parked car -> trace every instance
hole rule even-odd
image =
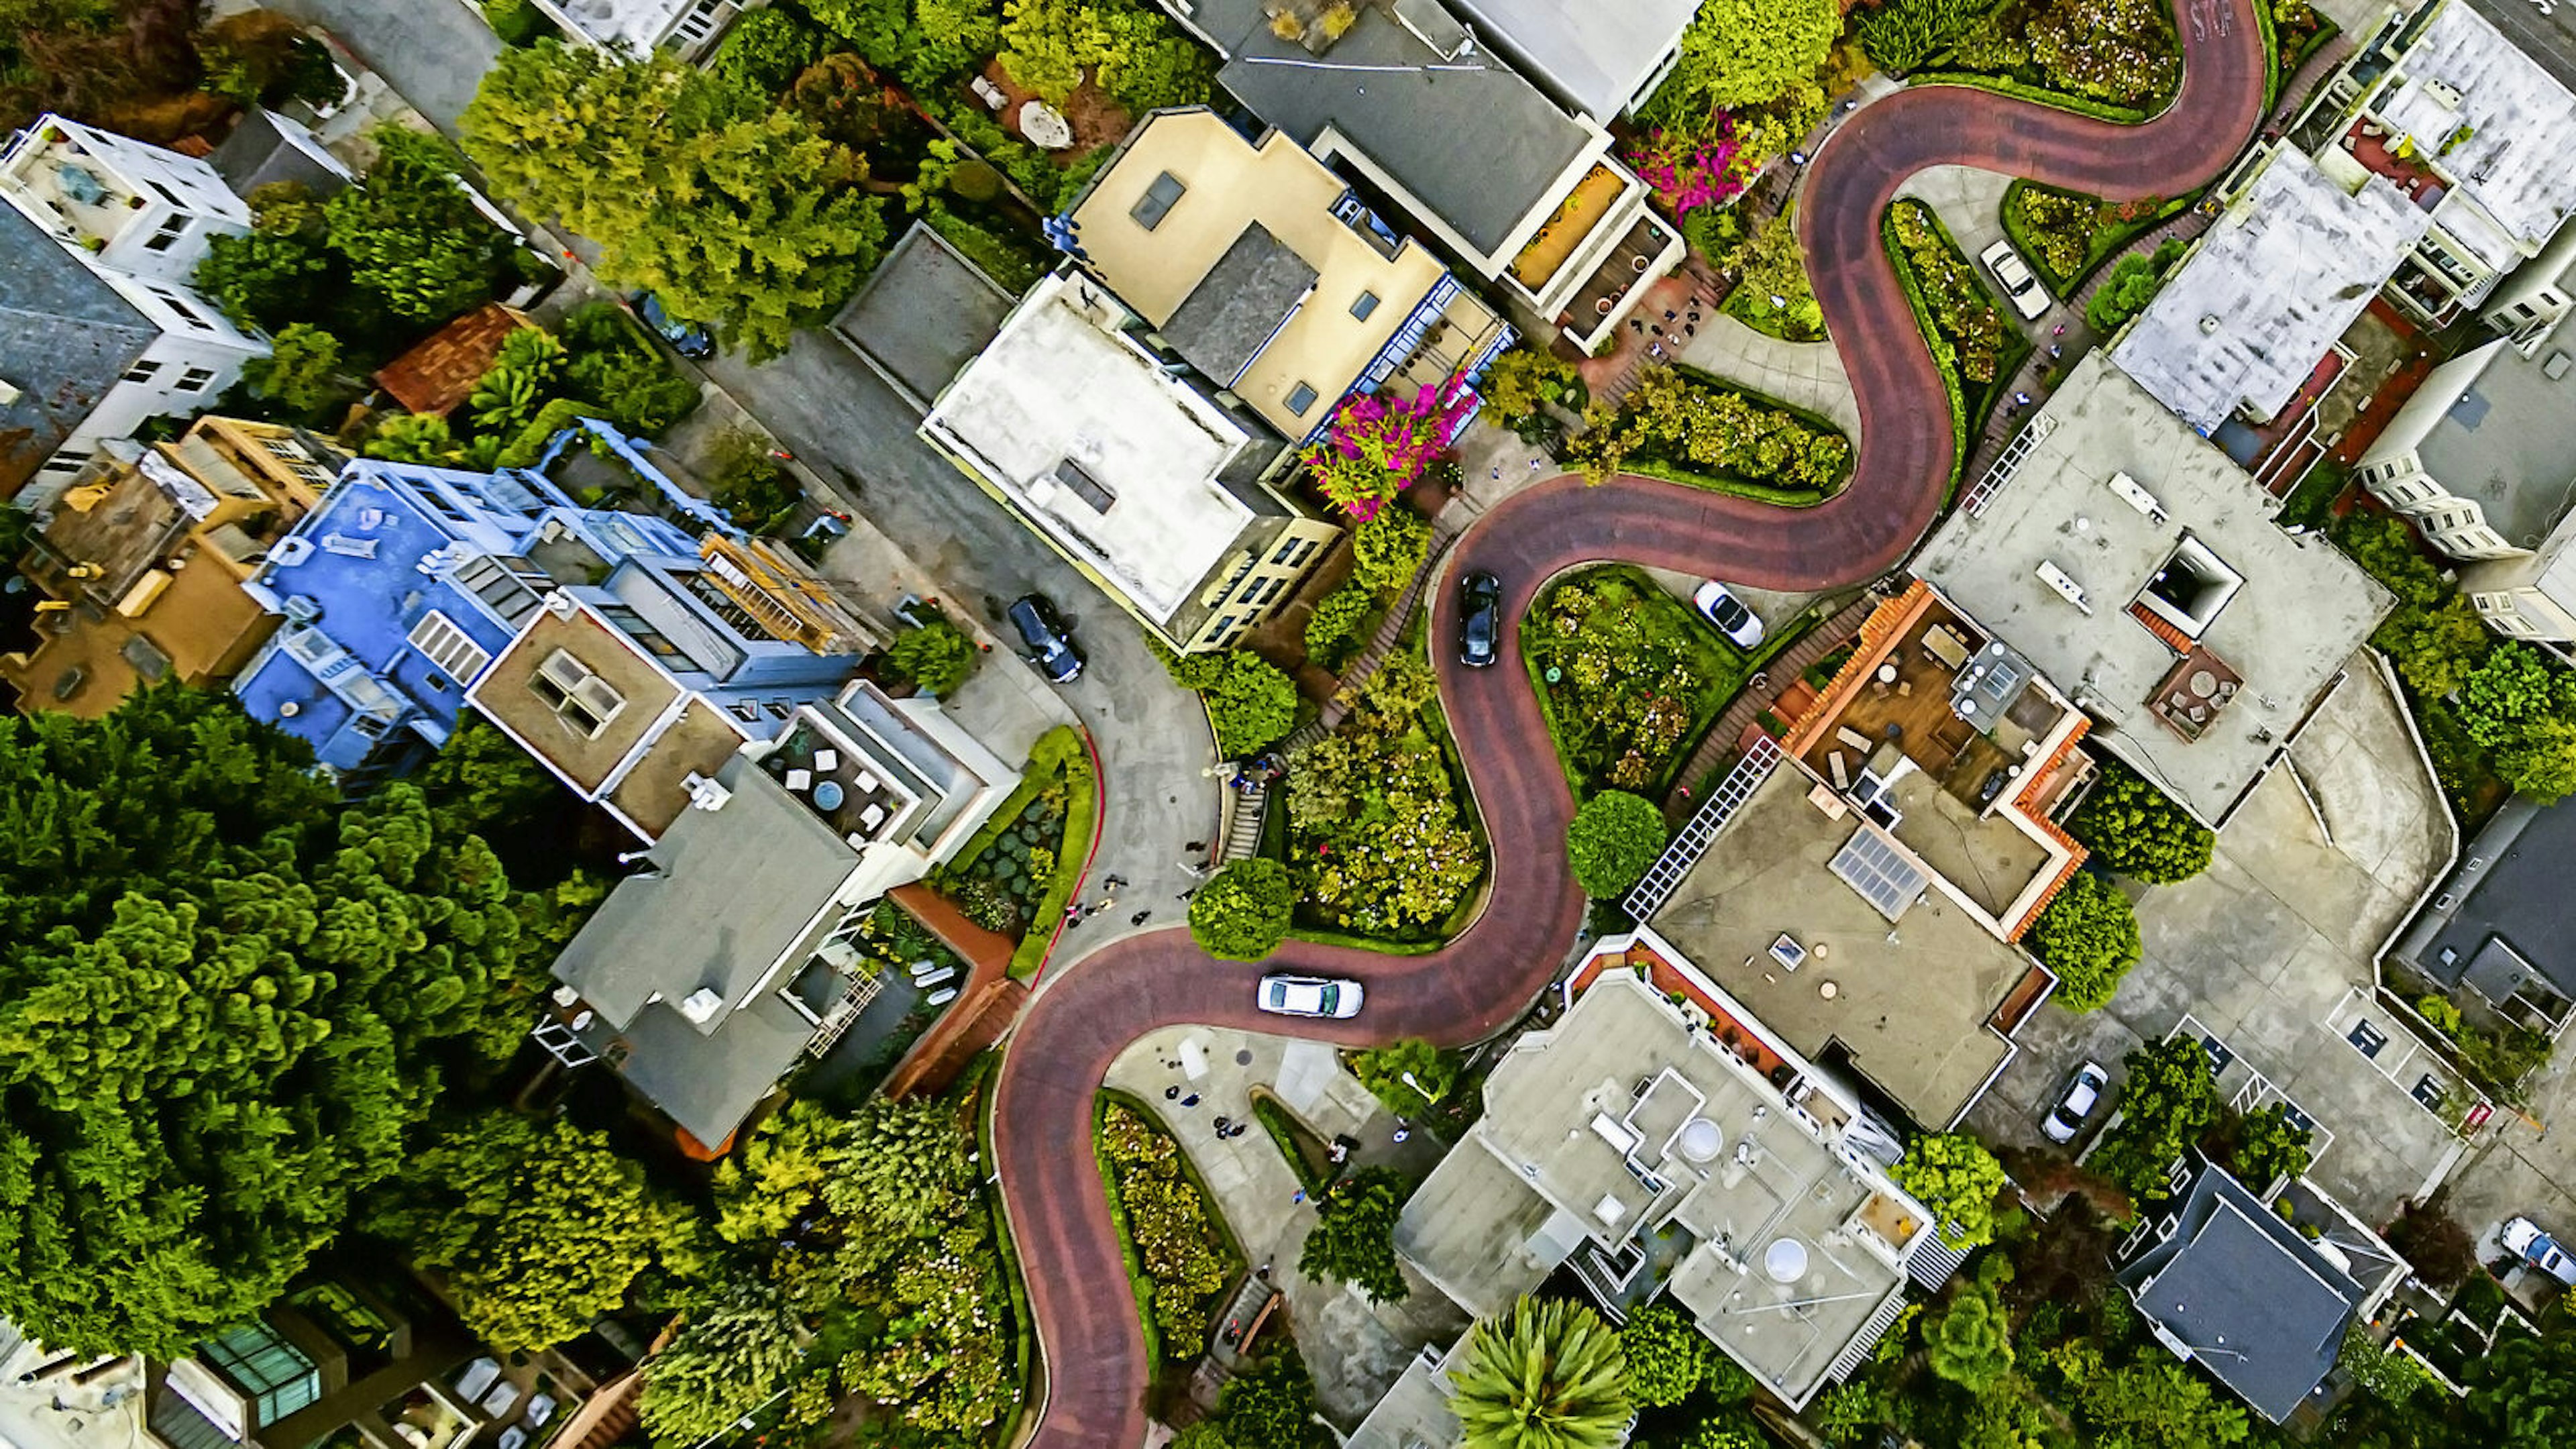
[[[1720,582],[1708,581],[1700,586],[1694,596],[1695,607],[1723,634],[1740,648],[1749,650],[1758,646],[1764,638],[1764,626],[1761,620]]]
[[[1500,630],[1501,584],[1492,574],[1479,571],[1467,574],[1461,581],[1460,661],[1470,667],[1486,667],[1495,663]]]
[[[2029,267],[2007,240],[1998,239],[1981,253],[1981,259],[2024,320],[2036,320],[2045,314],[2051,305],[2051,298]]]
[[[2042,1125],[2043,1134],[2051,1141],[2062,1144],[2071,1142],[2079,1133],[2100,1104],[2109,1080],[2107,1072],[2097,1063],[2087,1060],[2078,1067],[2067,1087],[2045,1118]]]
[[[2576,1259],[2527,1218],[2518,1215],[2507,1220],[2501,1230],[2501,1241],[2505,1248],[2521,1257],[2524,1262],[2571,1286],[2576,1286]]]
[[[646,325],[684,356],[693,359],[712,357],[716,350],[714,338],[706,326],[672,316],[655,293],[645,290],[634,295],[632,302],[637,312]]]
[[[1258,1009],[1268,1013],[1315,1018],[1346,1019],[1359,1014],[1364,996],[1362,985],[1355,981],[1272,974],[1261,979],[1257,997]]]
[[[1084,654],[1050,600],[1039,594],[1030,594],[1009,605],[1006,616],[1018,634],[1029,660],[1057,684],[1070,683],[1079,678],[1085,666]]]

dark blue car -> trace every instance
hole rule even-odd
[[[1019,636],[1028,659],[1059,685],[1075,681],[1083,671],[1085,659],[1068,628],[1049,600],[1044,595],[1030,594],[1009,605],[1007,617]]]
[[[717,349],[712,335],[704,325],[672,317],[655,293],[647,291],[634,294],[633,303],[638,314],[647,326],[684,356],[693,359],[702,359],[712,356]]]

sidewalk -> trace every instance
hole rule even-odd
[[[1793,342],[1773,338],[1722,312],[1707,313],[1679,359],[1687,365],[1742,385],[1780,401],[1825,415],[1840,426],[1857,447],[1860,433],[1860,418],[1855,392],[1833,341]]]

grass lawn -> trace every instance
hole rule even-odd
[[[1580,571],[1555,582],[1534,603],[1521,631],[1522,653],[1570,786],[1578,799],[1612,787],[1655,797],[1667,788],[1703,734],[1753,671],[1753,662],[1702,620],[1692,607],[1667,593],[1642,571],[1623,564]]]

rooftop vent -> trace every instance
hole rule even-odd
[[[2053,561],[2044,559],[2035,570],[2040,580],[2064,599],[2088,615],[2092,613],[2085,591],[2071,576]]]
[[[1717,1124],[1704,1117],[1694,1117],[1683,1124],[1677,1135],[1676,1146],[1679,1153],[1685,1160],[1695,1163],[1707,1163],[1715,1160],[1723,1149],[1725,1136]]]
[[[732,797],[731,789],[716,780],[692,771],[684,778],[683,786],[693,808],[709,811],[720,810]]]
[[[724,997],[712,988],[702,986],[692,992],[678,1004],[678,1011],[694,1025],[703,1027],[711,1023],[724,1006]]]
[[[2162,524],[2167,518],[2167,513],[2158,500],[2124,470],[2116,472],[2108,481],[2109,490],[2141,514],[2156,523]]]

